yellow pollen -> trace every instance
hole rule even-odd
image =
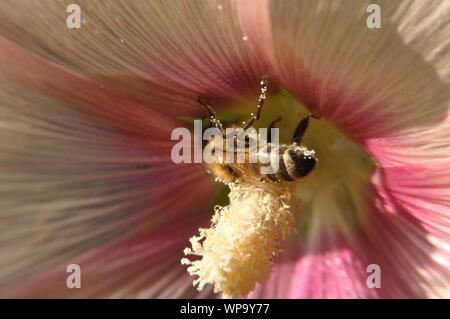
[[[223,298],[244,297],[252,291],[257,283],[264,284],[270,276],[274,257],[279,253],[282,241],[295,229],[295,217],[290,206],[285,204],[289,196],[289,192],[284,192],[284,196],[272,193],[257,187],[238,183],[230,183],[229,205],[224,207],[216,206],[211,228],[207,229],[199,229],[199,236],[194,236],[190,239],[191,247],[184,250],[184,254],[199,257],[195,261],[184,257],[180,262],[188,267],[189,274],[197,277],[194,283],[200,291],[207,284],[213,284],[215,293],[222,292]]]

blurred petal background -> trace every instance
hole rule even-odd
[[[257,286],[251,297],[317,298],[322,297],[450,297],[450,200],[449,39],[449,1],[377,1],[382,11],[382,29],[367,29],[366,24],[368,1],[76,1],[81,8],[82,28],[68,30],[66,6],[73,1],[5,0],[0,7],[0,297],[211,297],[211,288],[197,293],[180,260],[189,237],[209,222],[216,194],[221,188],[200,164],[174,165],[170,158],[170,131],[181,124],[179,116],[200,117],[204,115],[195,98],[200,95],[213,99],[224,110],[236,110],[244,101],[256,98],[261,77],[270,77],[272,85],[286,88],[308,110],[323,117],[323,123],[312,129],[306,141],[317,150],[322,168],[298,190],[305,203],[298,224],[298,236],[286,244],[285,251],[276,261],[273,274],[266,286]],[[66,265],[77,262],[82,268],[82,289],[66,288]],[[367,288],[367,264],[379,264],[383,272],[381,289]],[[366,153],[377,166],[371,167],[362,161]],[[275,87],[272,94],[283,100]]]

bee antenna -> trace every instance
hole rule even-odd
[[[260,119],[260,117],[264,104],[266,98],[266,94],[268,86],[268,80],[264,79],[260,81],[260,92],[261,92],[258,100],[258,104],[256,114],[251,117],[249,121],[245,124],[244,130],[246,130],[251,127],[254,123]]]
[[[216,118],[216,114],[211,105],[210,105],[200,96],[198,96],[197,99],[198,102],[204,107],[210,118],[211,123],[222,132],[224,132],[224,129],[222,123]]]

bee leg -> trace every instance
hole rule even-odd
[[[246,124],[244,128],[244,130],[246,130],[252,126],[255,122],[259,120],[264,104],[266,97],[267,88],[268,82],[267,80],[262,80],[260,83],[260,87],[261,93],[259,97],[258,103],[257,110],[255,115],[251,114],[252,116]]]
[[[279,122],[280,120],[281,122],[282,117],[278,117],[278,118],[271,122],[271,123],[268,128],[267,143],[270,144],[271,142],[272,135],[271,134],[271,129],[274,128],[275,124]]]
[[[293,137],[293,142],[299,145],[301,145],[301,142],[304,135],[308,127],[310,117],[311,118],[320,119],[320,116],[312,115],[308,115],[301,120],[294,132]]]
[[[216,115],[214,111],[210,105],[204,100],[199,96],[198,98],[197,96],[197,101],[204,107],[209,116],[211,124],[213,125],[223,133],[224,133],[224,129],[222,124],[216,117]]]

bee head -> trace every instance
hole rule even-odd
[[[314,168],[318,161],[313,150],[309,150],[304,147],[294,147],[286,150],[283,156],[288,174],[292,177],[299,178],[307,176]]]

